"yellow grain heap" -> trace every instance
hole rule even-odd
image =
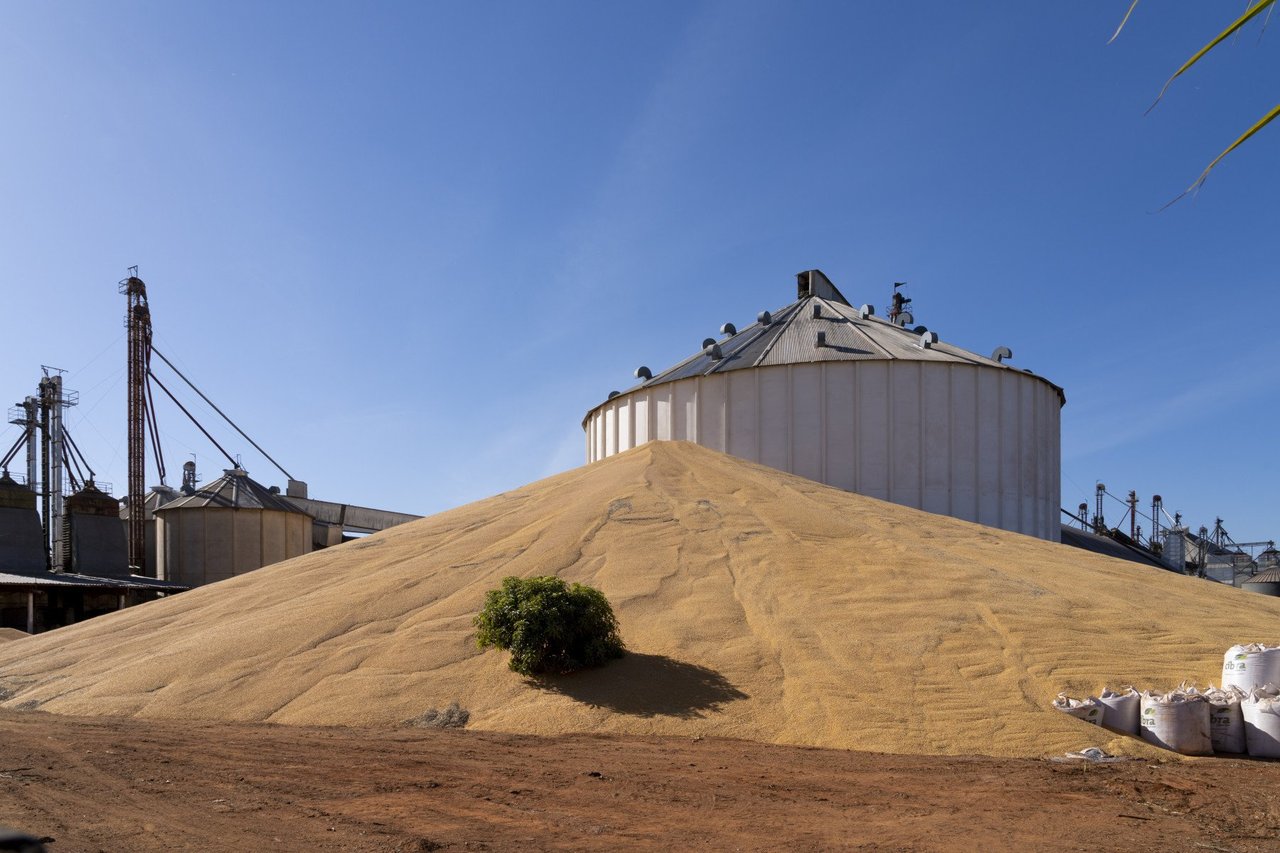
[[[1237,641],[1280,640],[1280,601],[1022,536],[854,495],[685,443],[659,442],[457,509],[177,596],[0,647],[0,685],[16,690],[5,706],[37,700],[50,712],[328,724],[390,725],[458,700],[476,728],[547,734],[579,731],[708,735],[889,752],[1039,756],[1099,745],[1113,752],[1149,752],[1138,742],[1089,727],[1050,708],[1059,690],[1088,694],[1108,684],[1168,687],[1185,679],[1216,680],[1224,650]],[[554,574],[600,588],[614,605],[631,654],[608,667],[534,685],[508,670],[506,653],[476,649],[471,621],[487,590],[511,575]]]

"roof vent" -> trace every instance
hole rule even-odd
[[[818,297],[839,302],[845,305],[850,305],[847,300],[827,277],[819,270],[813,269],[796,274],[797,286],[797,299],[802,299],[810,297]]]
[[[721,360],[723,357],[722,351],[718,343],[711,341],[709,345],[704,348],[704,353],[715,361]]]
[[[928,349],[938,342],[939,339],[937,333],[932,331],[925,331],[920,336],[920,346],[925,349]]]
[[[827,346],[826,333],[823,331],[818,331],[816,334],[816,346],[820,348]]]
[[[868,304],[864,304],[859,309],[858,314],[861,319],[867,319],[875,314],[874,306]]]
[[[812,315],[814,319],[818,319],[822,318],[822,308],[821,304],[815,303],[812,307]]]
[[[634,370],[634,376],[639,379],[647,381],[652,378],[652,373],[648,367],[642,365]]]
[[[928,331],[927,327],[922,325],[917,325],[912,331],[916,334],[921,334]]]
[[[607,395],[607,399],[610,400],[614,399],[616,397],[620,396],[621,391],[613,390]]]
[[[1006,359],[1011,359],[1013,354],[1010,348],[1006,346],[999,346],[993,352],[991,358],[998,363],[1002,363]]]
[[[716,343],[715,338],[705,338],[702,343],[702,347],[704,350],[708,347]]]
[[[732,336],[737,334],[736,326],[732,323],[727,322],[720,327],[720,334]]]
[[[901,311],[896,318],[896,323],[904,328],[908,326],[908,324],[914,323],[914,317],[912,313],[908,311]]]
[[[766,327],[770,326],[773,322],[773,318],[770,312],[766,310],[763,310],[757,315],[757,319],[761,326]]]

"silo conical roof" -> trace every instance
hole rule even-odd
[[[224,508],[270,510],[309,515],[277,493],[250,478],[242,468],[225,469],[223,476],[201,487],[192,495],[181,497],[157,507],[156,512],[161,513],[179,509],[202,508]]]
[[[626,393],[683,379],[759,367],[832,361],[914,361],[971,364],[1028,374],[1032,373],[939,340],[923,345],[921,337],[929,331],[921,326],[901,326],[852,306],[819,270],[805,272],[817,282],[795,301],[773,312],[763,312],[755,323],[715,341],[719,353],[709,352],[710,346],[621,393]],[[1036,377],[1056,390],[1065,404],[1064,389],[1042,377]],[[817,344],[819,333],[823,334],[823,344]]]

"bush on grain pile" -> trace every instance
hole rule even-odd
[[[587,667],[598,666],[624,655],[624,646],[618,634],[617,621],[607,600],[599,590],[576,583],[569,585],[555,577],[506,577],[500,588],[488,591],[484,608],[473,622],[479,630],[477,642],[482,649],[492,646],[511,652],[510,669],[527,676],[548,673],[566,673]]]

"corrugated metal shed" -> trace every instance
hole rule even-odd
[[[286,498],[251,479],[243,469],[226,469],[222,477],[203,486],[192,495],[181,497],[159,506],[156,511],[162,514],[172,510],[204,507],[270,510],[308,515],[302,509],[290,502]]]
[[[1280,583],[1280,567],[1274,567],[1261,572],[1243,581],[1246,583]]]
[[[760,321],[717,341],[720,358],[705,350],[697,353],[622,393],[688,378],[757,367],[836,361],[897,360],[980,365],[1024,373],[1031,373],[938,340],[924,347],[921,333],[873,315],[866,316],[843,300],[836,291],[825,296],[805,296],[771,314],[771,322],[767,325]],[[1052,387],[1065,403],[1064,389],[1037,375],[1039,380]],[[584,416],[584,425],[598,405]],[[820,332],[824,338],[824,344],[818,344]]]

